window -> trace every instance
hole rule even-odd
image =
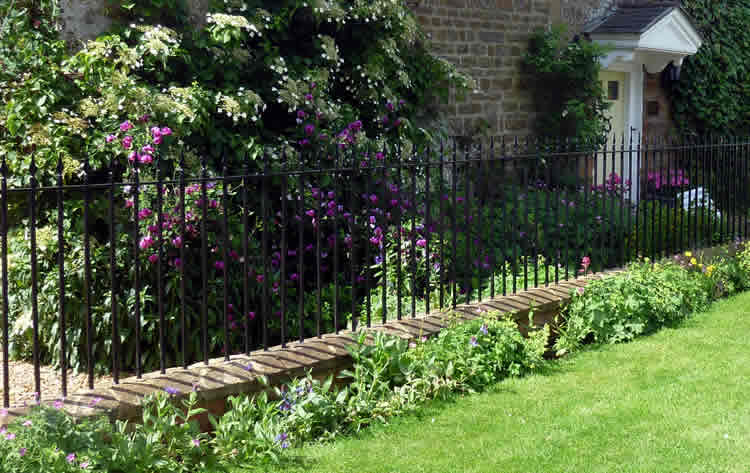
[[[618,100],[619,96],[619,82],[617,81],[608,81],[607,92],[607,99],[610,100]]]

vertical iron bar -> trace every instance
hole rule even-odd
[[[118,287],[116,257],[116,245],[117,241],[114,205],[116,189],[115,180],[115,157],[113,156],[110,161],[109,174],[109,217],[110,269],[111,303],[110,307],[111,311],[112,329],[112,373],[114,385],[119,384],[119,370],[120,366],[119,359],[120,339],[118,317]]]
[[[305,212],[304,207],[305,201],[304,197],[305,195],[304,178],[302,173],[299,173],[297,185],[298,189],[297,201],[298,203],[298,239],[297,256],[298,286],[297,290],[298,314],[298,337],[300,342],[304,342],[304,277],[305,273],[304,262],[305,257],[304,254],[305,249],[304,244],[304,220]]]
[[[249,171],[249,157],[246,151],[243,156],[241,188],[242,212],[242,270],[243,274],[242,283],[242,310],[244,349],[244,353],[250,355],[250,314],[249,289],[249,257],[248,250],[249,228],[249,217],[248,188],[250,184]],[[303,209],[300,207],[298,214],[302,223]]]
[[[370,279],[371,271],[373,264],[371,257],[371,251],[370,249],[372,245],[370,241],[365,241],[365,263],[363,267],[365,274],[365,286],[366,322],[367,328],[371,328],[371,295],[372,291]],[[369,197],[371,189],[371,181],[374,176],[374,168],[368,167],[365,176],[365,188],[364,205],[367,210],[368,207]],[[373,228],[369,220],[371,214],[366,216],[365,224],[365,228]],[[387,155],[384,155],[383,165],[386,166]],[[356,159],[353,159],[353,166],[356,166]]]
[[[288,230],[287,203],[288,197],[288,181],[291,177],[287,170],[287,157],[285,150],[282,155],[280,178],[281,180],[281,253],[280,269],[281,273],[280,278],[280,298],[281,346],[285,348],[287,335],[286,331],[287,327],[287,305],[287,286],[288,280],[287,276]]]
[[[141,307],[140,292],[141,288],[140,275],[140,228],[139,224],[140,198],[140,182],[138,164],[139,159],[133,159],[133,184],[132,188],[133,194],[133,223],[133,235],[134,257],[133,261],[135,302],[134,312],[135,318],[136,368],[136,375],[139,380],[142,376],[141,355]]]
[[[87,363],[88,385],[89,389],[93,389],[94,383],[94,370],[93,341],[93,334],[91,310],[91,273],[90,240],[89,215],[90,211],[90,187],[89,182],[90,166],[88,154],[84,154],[83,168],[84,201],[83,214],[84,238],[84,289],[85,311],[86,345]]]
[[[387,320],[387,261],[386,244],[388,232],[388,221],[385,214],[383,214],[382,222],[383,228],[382,227],[383,236],[380,242],[380,252],[382,267],[382,290],[381,294],[382,316],[382,323],[385,324]],[[387,185],[388,166],[384,164],[382,168],[381,185],[381,189]],[[398,158],[398,162],[401,163],[401,150],[397,149]],[[400,253],[400,248],[398,250]]]
[[[424,228],[425,250],[425,314],[430,314],[430,305],[431,287],[430,289],[431,263],[430,245],[432,228],[431,207],[431,189],[430,182],[431,172],[430,168],[431,162],[431,148],[426,149],[425,168],[425,215]]]
[[[515,211],[513,239],[513,246],[511,278],[512,286],[512,292],[514,295],[517,291],[518,257],[519,259],[518,248],[520,241],[521,222],[520,215],[520,195],[513,196],[513,201],[512,201]],[[518,159],[518,137],[514,136],[512,156],[514,178],[517,178],[517,168],[516,164]]]
[[[41,399],[40,360],[40,355],[38,317],[38,290],[36,228],[36,192],[37,186],[35,157],[33,152],[31,156],[30,175],[30,189],[29,196],[30,218],[31,267],[32,289],[32,313],[33,335],[33,355],[35,394],[37,400]]]
[[[1,220],[2,241],[0,251],[0,257],[2,265],[2,293],[3,345],[3,407],[6,408],[10,407],[9,398],[11,389],[9,381],[9,312],[8,281],[8,263],[7,259],[8,235],[8,221],[7,212],[8,208],[7,175],[7,169],[6,154],[2,153],[2,166],[0,169],[1,176],[0,185],[1,209],[0,214]]]
[[[501,239],[502,264],[501,268],[502,276],[502,295],[507,296],[507,282],[506,278],[507,256],[508,255],[507,248],[507,221],[505,185],[506,149],[505,137],[504,134],[501,138],[501,148],[502,146],[500,163],[501,173],[501,196],[500,194],[501,212],[500,225],[502,238]]]
[[[207,327],[208,287],[207,272],[208,274],[207,249],[207,230],[206,226],[207,216],[207,168],[205,155],[201,155],[200,161],[201,167],[201,222],[201,264],[202,286],[201,325],[201,345],[204,364],[208,366],[209,360],[209,353]],[[182,262],[183,266],[186,263]]]
[[[492,231],[492,221],[494,206],[490,204],[492,202],[494,195],[494,190],[492,193],[488,192],[488,217],[491,221],[487,226],[488,235],[487,242],[490,261],[489,259],[490,269],[490,298],[494,299],[496,294],[495,281],[496,270],[497,268],[496,249],[494,244],[496,238]],[[496,165],[494,153],[495,148],[494,135],[490,137],[490,148],[489,165],[488,173],[495,177]]]
[[[222,274],[222,294],[223,316],[223,348],[225,361],[229,361],[231,350],[229,338],[229,282],[228,278],[229,270],[229,247],[230,243],[229,238],[228,209],[228,167],[226,155],[222,154],[221,162],[222,162],[222,200],[221,204],[222,208],[222,225],[223,237],[221,258],[224,266],[220,267]],[[283,332],[283,323],[282,325],[282,334]]]
[[[396,169],[396,185],[397,207],[394,211],[397,220],[396,225],[396,293],[397,305],[396,310],[397,316],[397,320],[401,320],[402,316],[402,292],[403,278],[402,271],[403,265],[402,260],[403,244],[402,240],[403,226],[403,211],[405,208],[405,203],[402,198],[402,193],[401,188],[403,184],[402,177],[402,169],[404,164],[401,158],[400,152],[397,152]],[[385,187],[385,183],[384,185],[380,187]]]
[[[63,167],[62,156],[59,155],[57,165],[57,227],[58,249],[58,261],[59,297],[58,301],[59,307],[60,340],[60,358],[61,380],[61,396],[66,397],[68,393],[67,386],[67,368],[68,364],[67,353],[67,326],[65,304],[65,245],[63,225],[64,221]],[[114,273],[115,269],[113,265],[110,272]]]
[[[482,173],[483,159],[483,151],[482,142],[480,138],[478,145],[478,159],[476,165],[476,176],[474,181],[478,187],[478,192],[474,193],[477,200],[476,208],[477,212],[476,225],[477,231],[476,231],[478,243],[476,249],[476,253],[478,276],[477,301],[483,301],[483,279],[484,275],[483,266],[483,249],[486,247],[484,239],[482,221],[482,217],[484,201],[484,182]]]
[[[416,225],[417,201],[416,177],[417,167],[417,152],[413,151],[412,158],[410,165],[411,171],[411,187],[409,207],[411,216],[410,253],[411,265],[410,263],[411,289],[411,314],[412,318],[416,318],[416,269],[416,255],[417,251],[416,238],[417,234]]]
[[[339,214],[338,209],[338,202],[340,198],[339,191],[339,180],[343,177],[339,171],[340,167],[340,158],[339,149],[337,146],[335,149],[334,169],[331,178],[333,185],[333,202],[334,200],[332,221],[333,227],[332,233],[333,239],[333,262],[332,275],[334,287],[334,294],[331,303],[333,307],[333,315],[334,331],[337,335],[339,331],[339,309],[340,305],[339,296],[339,276],[338,271],[339,261],[338,234],[339,230],[338,225]]]
[[[313,197],[317,200],[315,207],[314,227],[316,238],[316,292],[316,337],[322,338],[321,322],[322,314],[322,273],[321,236],[323,230],[322,219],[324,214],[323,209],[323,200],[322,173],[318,180],[318,195]],[[266,250],[263,251],[265,256]],[[317,165],[320,169],[320,164]],[[319,159],[317,162],[320,163]]]
[[[444,257],[445,250],[444,241],[444,229],[445,225],[444,210],[444,144],[441,138],[439,154],[439,187],[438,189],[439,203],[439,263],[440,267],[439,272],[439,308],[441,311],[444,307],[444,299],[445,293],[444,282],[445,277],[444,262],[445,264]]]
[[[187,370],[189,359],[187,340],[187,312],[185,262],[185,247],[187,234],[186,227],[185,192],[186,193],[185,170],[184,147],[180,151],[178,175],[179,183],[179,196],[180,200],[179,204],[180,218],[179,263],[180,285],[180,335],[182,355],[182,367]]]
[[[359,317],[358,311],[357,294],[358,283],[357,280],[356,264],[357,258],[356,249],[358,232],[357,221],[357,217],[358,213],[355,208],[355,195],[357,187],[357,163],[353,156],[351,156],[351,171],[348,190],[349,198],[350,228],[348,245],[350,249],[350,256],[349,254],[350,266],[351,294],[351,310],[352,330],[356,331],[358,327]],[[368,157],[372,151],[368,146]],[[341,167],[346,168],[345,160]],[[346,190],[342,192],[346,194]]]
[[[465,183],[463,205],[464,203],[465,259],[466,266],[465,271],[464,280],[466,295],[465,301],[468,305],[471,301],[472,293],[472,283],[471,279],[473,274],[473,269],[471,257],[472,251],[471,239],[470,212],[470,144],[465,147],[464,160],[464,171]]]
[[[269,347],[268,335],[269,313],[272,309],[270,302],[269,289],[270,280],[269,257],[269,239],[271,230],[270,228],[271,224],[269,216],[269,182],[271,178],[270,173],[270,159],[268,151],[264,150],[263,157],[262,189],[261,202],[262,240],[262,264],[263,268],[262,289],[262,315],[261,319],[262,327],[262,341],[263,349],[267,351]],[[319,229],[321,223],[318,221]],[[319,215],[315,216],[319,219]]]
[[[453,146],[452,169],[452,218],[451,222],[452,226],[453,247],[452,251],[453,261],[451,267],[452,303],[454,309],[457,305],[457,268],[458,254],[457,235],[458,231],[457,224],[457,143],[454,138]]]
[[[157,206],[156,210],[157,220],[157,269],[157,276],[156,280],[157,290],[157,306],[159,321],[160,370],[163,375],[166,371],[166,332],[164,308],[164,300],[162,274],[162,261],[164,257],[163,230],[163,177],[161,171],[161,160],[158,154],[153,161],[156,175]]]

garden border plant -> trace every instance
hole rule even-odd
[[[177,403],[178,391],[171,386],[144,401],[143,423],[130,430],[120,421],[114,427],[103,419],[88,419],[76,425],[58,409],[62,406],[36,407],[28,417],[19,419],[1,432],[0,449],[5,460],[0,465],[0,471],[74,471],[103,468],[107,471],[144,471],[189,471],[197,467],[220,470],[267,461],[279,462],[289,448],[313,441],[325,441],[411,410],[427,400],[478,391],[506,377],[523,375],[544,364],[543,355],[547,347],[549,325],[524,339],[513,320],[490,314],[483,318],[452,326],[431,339],[419,338],[411,342],[380,333],[361,332],[349,350],[355,363],[353,369],[344,373],[352,383],[339,389],[330,377],[322,382],[308,375],[254,396],[236,396],[229,399],[233,409],[219,419],[213,419],[214,435],[200,433],[197,422],[188,419],[204,411],[196,408],[198,393],[193,390]],[[736,257],[720,255],[710,262],[701,261],[690,252],[657,263],[645,259],[630,265],[624,273],[590,283],[574,293],[556,347],[562,354],[576,351],[586,342],[605,343],[624,342],[665,325],[674,324],[719,298],[750,288],[750,245],[735,243]]]

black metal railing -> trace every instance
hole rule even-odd
[[[115,161],[94,171],[84,156],[79,175],[65,176],[62,158],[55,169],[39,169],[32,154],[28,175],[11,175],[4,159],[1,170],[3,403],[10,405],[9,358],[32,358],[35,390],[40,395],[68,395],[68,367],[85,371],[91,388],[97,372],[110,371],[117,384],[124,369],[140,377],[145,370],[160,370],[261,348],[401,318],[554,283],[587,272],[620,266],[639,256],[658,257],[747,236],[750,141],[734,138],[616,141],[592,148],[565,140],[505,138],[466,145],[453,141],[427,150],[335,148],[327,152],[272,152],[256,157],[198,157],[185,150],[144,163]],[[39,370],[44,363],[60,368],[61,393],[43,393]]]

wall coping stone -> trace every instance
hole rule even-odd
[[[249,356],[244,354],[233,355],[228,362],[222,357],[209,360],[208,366],[202,362],[192,364],[186,369],[180,367],[168,368],[163,375],[158,371],[144,374],[140,380],[134,376],[122,379],[119,384],[104,388],[78,392],[64,399],[62,409],[77,419],[104,414],[111,419],[137,419],[141,414],[140,403],[145,396],[168,387],[179,389],[179,396],[185,396],[196,386],[199,398],[205,404],[222,401],[231,395],[260,392],[265,389],[258,376],[265,375],[271,385],[277,385],[294,378],[304,376],[309,369],[314,375],[352,366],[347,346],[356,342],[357,334],[349,330],[343,330],[336,334],[330,334],[287,343],[285,347],[276,346],[251,352]],[[457,317],[469,321],[497,311],[510,314],[519,325],[528,322],[529,310],[541,314],[560,309],[570,298],[570,293],[577,288],[585,286],[589,281],[606,277],[619,273],[623,269],[613,269],[512,294],[470,304],[460,304],[454,309],[436,311],[413,318],[405,318],[372,325],[368,330],[388,333],[408,340],[433,336]],[[0,425],[7,425],[27,413],[30,406],[0,410]]]

